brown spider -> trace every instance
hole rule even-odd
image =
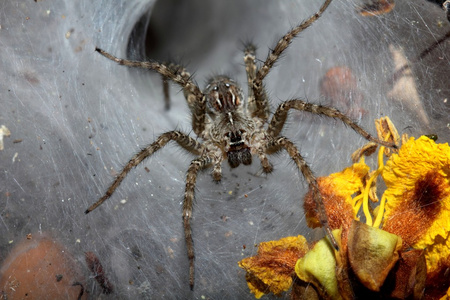
[[[250,165],[255,154],[261,162],[263,172],[270,173],[274,169],[266,156],[285,149],[301,171],[313,193],[320,221],[334,247],[338,247],[329,227],[327,217],[316,178],[295,145],[287,138],[279,135],[284,126],[289,109],[305,111],[338,119],[345,123],[366,139],[390,147],[395,147],[395,145],[376,139],[345,115],[334,108],[308,103],[297,98],[280,104],[269,123],[269,104],[263,84],[264,79],[280,56],[288,47],[292,39],[318,19],[330,4],[331,0],[326,0],[317,13],[290,31],[280,39],[260,69],[255,63],[255,47],[251,45],[246,46],[244,58],[248,82],[248,99],[246,104],[243,92],[235,81],[225,76],[219,76],[210,80],[203,92],[192,80],[190,75],[183,67],[171,64],[167,65],[154,61],[132,61],[118,58],[98,48],[95,49],[105,57],[122,65],[153,70],[181,86],[192,114],[192,129],[201,142],[180,131],[172,131],[164,133],[153,142],[131,158],[102,197],[84,212],[89,213],[109,198],[132,169],[171,141],[175,141],[182,147],[198,157],[191,162],[187,172],[182,216],[189,263],[189,282],[192,290],[194,285],[194,249],[190,222],[192,214],[195,187],[198,171],[212,166],[212,176],[215,181],[221,181],[221,167],[223,160],[227,159],[231,168],[236,168],[241,164]]]

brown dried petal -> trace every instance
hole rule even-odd
[[[386,281],[386,283],[382,288],[384,293],[390,297],[396,299],[422,299],[425,287],[426,275],[426,263],[424,250],[412,250],[410,251],[401,253],[401,256],[397,264]]]
[[[369,142],[357,150],[353,152],[351,156],[353,164],[359,161],[363,156],[369,156],[373,154],[376,150],[378,146],[377,144],[373,142]]]
[[[395,235],[354,220],[350,229],[348,237],[348,256],[351,267],[361,283],[372,291],[379,291],[390,271],[400,257],[398,252],[401,248],[402,242],[401,238]]]
[[[399,146],[400,141],[400,137],[397,130],[392,122],[389,117],[383,117],[375,120],[375,124],[378,137],[380,140],[384,140],[388,142],[394,143]],[[398,150],[393,150],[389,148],[385,148],[384,153],[386,156],[390,156],[391,152],[391,151],[396,152],[398,152]]]
[[[292,290],[291,289],[290,299],[293,300],[317,300],[321,299],[319,293],[313,285],[296,278],[293,283]]]
[[[247,272],[246,279],[250,290],[254,293],[256,298],[260,297],[264,294],[272,292],[276,295],[280,295],[283,292],[289,289],[292,284],[292,275],[294,271],[295,265],[298,259],[305,255],[308,250],[308,245],[306,239],[301,235],[296,237],[289,237],[283,238],[277,241],[264,242],[259,244],[258,252],[256,256],[245,258],[239,262],[239,266]]]

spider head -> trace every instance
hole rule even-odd
[[[229,78],[225,76],[218,76],[210,80],[204,92],[205,98],[208,106],[211,112],[215,114],[225,113],[234,111],[242,107],[244,97],[242,89],[238,86],[236,82]]]

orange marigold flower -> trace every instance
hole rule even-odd
[[[351,299],[356,292],[361,298],[376,291],[380,297],[442,299],[450,295],[449,283],[450,255],[450,148],[448,144],[437,144],[435,136],[423,136],[417,139],[402,136],[402,147],[393,154],[380,147],[377,160],[378,168],[372,171],[365,163],[365,157],[375,152],[375,146],[370,143],[353,154],[354,164],[340,172],[318,178],[318,182],[330,228],[339,230],[339,234],[334,234],[339,246],[338,251],[331,247],[327,238],[315,243],[310,251],[303,237],[290,237],[274,242],[261,243],[256,256],[242,260],[239,265],[246,270],[248,285],[257,298],[270,292],[278,295],[292,286],[292,274],[295,266],[297,289],[293,289],[293,297],[309,295],[303,287],[312,284],[316,296],[337,299]],[[399,144],[399,136],[392,122],[387,117],[376,121],[379,138]],[[305,197],[304,209],[308,225],[313,228],[321,225],[311,191]],[[376,203],[377,179],[384,178],[386,188],[378,206],[373,210],[369,202]],[[364,213],[366,225],[356,221],[360,212]],[[291,247],[291,243],[298,243],[297,238],[301,238],[301,246]],[[384,160],[386,156],[390,157],[385,165]]]
[[[326,177],[322,177],[318,178],[319,189],[322,194],[330,228],[334,229],[343,228],[349,228],[358,211],[357,205],[352,197],[355,193],[362,191],[364,187],[364,179],[367,175],[370,168],[363,161],[356,163],[340,172],[332,174]],[[312,196],[312,190],[305,197],[304,208],[307,222],[310,227],[316,227],[320,226],[317,214],[315,203]]]
[[[305,255],[308,250],[308,245],[306,239],[300,235],[296,237],[286,237],[276,241],[264,242],[259,244],[257,256],[245,258],[239,262],[239,266],[247,272],[246,277],[247,283],[250,290],[255,296],[258,299],[265,294],[272,293],[279,295],[290,288],[293,282],[292,277],[297,260]]]
[[[387,163],[382,175],[387,187],[384,195],[387,199],[385,217],[383,229],[396,234],[402,237],[406,247],[412,247],[416,249],[426,249],[426,257],[428,273],[432,273],[442,266],[442,262],[447,262],[450,255],[450,147],[446,144],[438,144],[428,137],[423,136],[418,139],[410,138],[407,143],[403,145],[398,154],[394,154]]]

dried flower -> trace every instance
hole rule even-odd
[[[293,298],[309,297],[304,286],[311,283],[315,288],[313,294],[328,299],[349,299],[371,295],[376,291],[381,298],[390,298],[439,299],[450,294],[450,196],[450,147],[446,144],[437,144],[434,139],[424,136],[417,139],[402,136],[403,145],[397,153],[390,153],[381,146],[378,152],[378,168],[372,171],[365,162],[365,157],[373,153],[373,145],[366,146],[354,153],[353,160],[357,162],[341,171],[318,179],[319,188],[323,197],[329,224],[332,229],[339,229],[339,234],[335,236],[340,248],[337,252],[329,245],[327,237],[314,244],[306,254],[300,256],[295,268],[297,276]],[[376,121],[379,138],[400,144],[400,138],[392,122],[387,117]],[[310,191],[306,196],[304,205],[307,222],[310,227],[320,227],[314,202]],[[268,261],[277,261],[276,253],[271,251],[269,256],[258,250],[258,256],[262,255],[265,267],[272,265]],[[377,190],[377,179],[383,179],[387,187],[379,202],[376,196]],[[276,283],[284,288],[272,289],[266,279],[264,289],[278,294],[287,289],[285,284]],[[362,209],[366,224],[359,222],[358,215]],[[293,279],[271,276],[291,284]],[[370,201],[380,203],[372,210]],[[264,274],[272,274],[270,270],[264,269]],[[385,157],[389,157],[388,161],[384,164]],[[283,247],[281,243],[276,247]]]
[[[247,272],[246,277],[247,283],[251,291],[258,300],[263,295],[271,292],[278,295],[290,288],[292,284],[292,276],[296,262],[301,257],[308,251],[308,244],[304,237],[300,235],[296,237],[289,237],[283,238],[277,241],[264,242],[259,244],[257,256],[246,258],[239,262],[239,266]]]
[[[338,173],[334,173],[326,177],[318,178],[318,183],[324,202],[329,222],[330,228],[334,229],[350,227],[352,219],[355,219],[358,211],[358,202],[351,196],[355,194],[361,194],[364,187],[365,178],[368,174],[370,168],[366,165],[364,160],[349,167]],[[312,190],[305,197],[304,208],[308,226],[314,228],[320,226],[315,204],[314,200],[312,196]]]
[[[398,154],[394,154],[388,162],[382,175],[387,187],[385,194],[387,201],[383,229],[401,236],[405,242],[405,247],[411,247],[415,249],[425,249],[425,256],[427,268],[427,280],[428,290],[433,290],[433,287],[440,287],[432,293],[441,294],[443,286],[448,289],[449,277],[444,275],[450,267],[450,147],[446,144],[439,144],[427,137],[423,136],[418,139],[411,138],[403,145]]]

